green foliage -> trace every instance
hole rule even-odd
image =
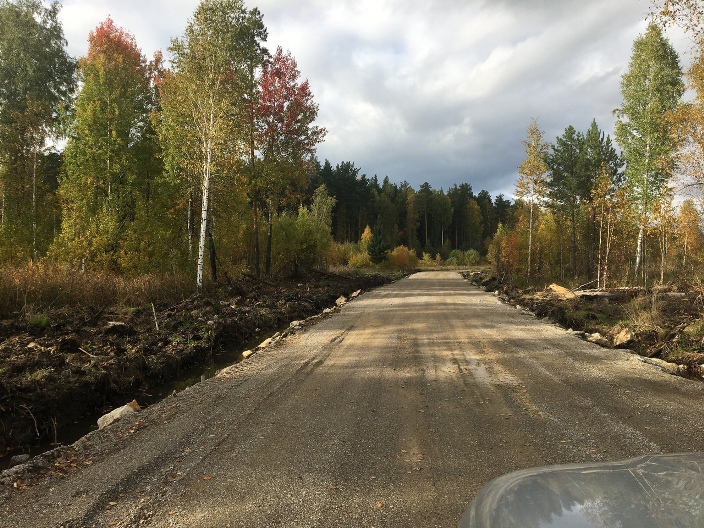
[[[386,254],[389,249],[384,240],[383,237],[375,233],[374,232],[368,245],[367,249],[370,259],[373,264],[379,264],[383,262],[386,258]]]
[[[286,212],[282,214],[274,226],[272,250],[272,273],[279,276],[295,276],[313,269],[318,269],[326,267],[325,259],[332,244],[331,227],[331,212],[334,205],[334,199],[328,196],[325,186],[320,186],[315,192],[311,208],[300,206],[296,216]]]
[[[35,315],[30,317],[28,321],[29,325],[40,328],[45,328],[49,326],[50,322],[49,317],[45,314]]]
[[[241,0],[202,0],[187,27],[183,39],[174,39],[169,50],[173,71],[166,73],[160,87],[162,109],[158,127],[165,155],[166,166],[170,177],[181,189],[182,199],[191,200],[197,196],[200,203],[200,227],[196,273],[196,285],[202,287],[206,236],[208,232],[211,209],[218,206],[215,195],[215,203],[211,203],[212,180],[235,183],[242,160],[252,148],[250,141],[254,129],[246,126],[252,115],[253,71],[257,66],[252,57],[262,57],[261,41],[267,38],[261,15],[256,9],[247,12]],[[224,192],[221,197],[231,196],[231,192]]]
[[[44,150],[47,140],[55,137],[58,126],[58,117],[69,100],[74,84],[73,73],[75,65],[65,50],[66,44],[58,17],[60,6],[57,2],[47,7],[39,0],[0,0],[0,189],[1,207],[0,230],[0,261],[19,262],[30,259],[35,260],[45,252],[56,226],[52,224],[56,205],[53,198],[55,175],[51,160]]]
[[[79,61],[79,79],[81,87],[71,118],[68,140],[64,154],[65,162],[60,179],[60,192],[63,203],[62,228],[61,235],[55,246],[55,254],[69,262],[90,262],[107,269],[120,270],[125,234],[130,233],[140,199],[146,201],[156,171],[154,161],[157,151],[156,138],[151,127],[150,116],[155,104],[150,83],[150,70],[133,37],[108,19],[90,33],[88,54]]]
[[[367,268],[372,266],[372,262],[369,255],[366,251],[359,251],[357,252],[353,252],[349,259],[348,264],[350,267],[358,269]]]
[[[675,110],[684,91],[684,86],[677,53],[656,25],[651,23],[644,34],[635,40],[628,72],[622,78],[621,87],[623,98],[621,108],[617,110],[616,137],[623,150],[626,166],[625,174],[632,204],[639,218],[639,228],[636,252],[635,277],[638,277],[645,254],[644,237],[653,205],[662,197],[674,168],[676,143],[664,118],[666,114]]]
[[[435,261],[432,257],[430,253],[426,252],[422,252],[422,257],[419,263],[421,267],[429,268],[435,266]]]

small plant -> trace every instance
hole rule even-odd
[[[33,381],[40,382],[45,380],[51,376],[54,372],[54,369],[50,367],[42,368],[32,372],[27,372],[26,376],[28,380]]]
[[[44,314],[39,315],[35,315],[30,317],[28,322],[30,326],[41,328],[46,328],[49,326],[50,322],[48,315]]]

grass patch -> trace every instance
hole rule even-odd
[[[69,307],[91,307],[118,306],[129,307],[178,302],[193,294],[195,289],[192,277],[181,274],[152,274],[130,277],[104,271],[89,271],[83,272],[59,265],[42,263],[20,267],[6,265],[0,267],[0,319],[25,314],[42,314],[51,310]]]

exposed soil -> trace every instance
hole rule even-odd
[[[694,290],[685,292],[629,290],[613,292],[613,297],[600,296],[596,293],[583,292],[579,295],[564,287],[551,285],[542,290],[509,288],[501,284],[487,271],[465,274],[468,279],[490,291],[495,291],[504,302],[527,309],[540,318],[546,318],[562,326],[580,333],[587,339],[607,347],[629,349],[642,356],[661,359],[681,366],[679,373],[700,378],[704,372],[704,303],[701,291]]]
[[[268,282],[245,277],[210,295],[195,295],[175,305],[128,307],[84,307],[47,313],[46,318],[28,322],[24,316],[0,321],[0,459],[27,445],[54,440],[63,427],[87,415],[95,415],[124,404],[126,396],[147,390],[175,377],[184,369],[206,361],[221,350],[269,333],[292,321],[314,315],[335,304],[336,299],[359,290],[371,289],[392,280],[389,276],[348,276],[317,273],[307,278],[293,282]]]

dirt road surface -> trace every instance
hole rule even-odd
[[[507,305],[470,285],[454,272],[424,272],[363,295],[334,314],[212,379],[170,397],[127,420],[88,435],[50,465],[55,474],[26,487],[21,472],[0,504],[0,526],[7,528],[119,526],[236,527],[453,527],[478,489],[491,478],[517,469],[556,463],[621,459],[648,453],[704,450],[704,384],[669,375],[623,351],[603,349]]]

